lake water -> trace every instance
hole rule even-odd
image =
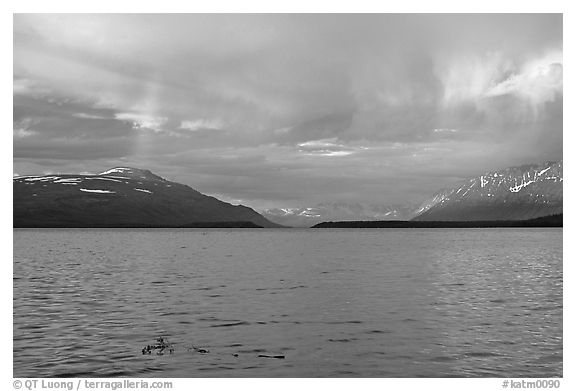
[[[563,350],[562,307],[562,229],[464,229],[214,230],[109,230],[14,230],[13,371],[15,377],[97,376],[154,377],[562,377]],[[155,343],[157,336],[167,338],[174,348],[174,353],[142,355],[142,348]],[[200,354],[194,347],[209,351]]]

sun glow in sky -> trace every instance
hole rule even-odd
[[[14,171],[19,174],[100,172],[115,166],[130,166],[148,169],[161,176],[188,185],[204,193],[258,208],[307,206],[326,201],[356,201],[383,204],[419,201],[464,177],[514,165],[562,159],[562,109],[563,95],[562,16],[557,14],[402,15],[398,14],[173,14],[169,15],[137,14],[16,14],[14,18]]]

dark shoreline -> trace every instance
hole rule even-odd
[[[534,227],[563,227],[563,215],[559,214],[526,220],[507,220],[485,221],[349,221],[327,222],[319,223],[310,228],[479,228]]]
[[[264,228],[250,221],[234,221],[232,222],[200,222],[181,225],[168,225],[146,224],[75,224],[55,223],[33,224],[14,224],[13,228],[82,228],[136,228],[149,229],[156,228],[160,229],[189,228]]]
[[[548,227],[563,227],[563,214],[548,216],[526,220],[469,221],[402,221],[398,220],[382,221],[347,221],[323,222],[315,225],[309,228],[489,228]],[[21,224],[15,223],[12,228],[44,228],[48,229],[69,228],[128,228],[149,229],[202,228],[264,228],[250,221],[224,221],[222,222],[199,222],[180,225],[132,224],[68,224],[60,222],[37,224]],[[279,226],[278,228],[292,228]]]

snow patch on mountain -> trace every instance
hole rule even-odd
[[[65,184],[70,183],[74,183],[74,184],[82,181],[82,179],[80,178],[62,178],[60,179],[54,180],[53,183],[61,183]]]
[[[130,168],[124,167],[116,167],[103,172],[98,175],[120,174],[131,173],[134,171]]]
[[[79,190],[83,192],[95,193],[102,194],[112,194],[116,193],[116,192],[108,190],[94,189],[90,189],[80,188]]]

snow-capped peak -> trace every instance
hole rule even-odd
[[[100,176],[107,176],[124,178],[139,179],[151,180],[160,181],[165,181],[165,179],[152,173],[151,171],[142,169],[127,167],[116,167],[97,174]]]

